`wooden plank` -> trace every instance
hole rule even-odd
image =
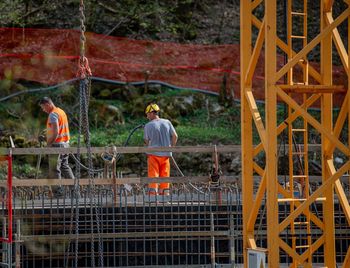
[[[117,184],[115,185],[128,184],[144,184],[152,182],[167,181],[173,183],[196,183],[194,182],[203,183],[209,183],[209,176],[186,176],[184,177],[153,178],[143,177],[115,178],[115,183],[113,179],[99,178],[94,179],[96,185],[110,185]],[[46,178],[42,179],[13,179],[13,187],[24,187],[41,186],[74,185],[74,181],[71,179],[65,179],[61,180],[55,179],[49,179]],[[241,176],[221,176],[220,179],[223,183],[228,183],[241,182],[242,180]],[[321,176],[309,176],[309,183],[321,183],[322,181]],[[278,178],[279,183],[283,183],[285,180],[289,180],[289,176],[279,175]],[[88,185],[90,180],[86,178],[82,178],[80,181],[80,185]],[[0,182],[0,187],[7,188],[7,183],[5,179]],[[350,176],[342,176],[339,180],[343,182],[347,182]],[[261,176],[254,176],[254,181],[261,183]]]
[[[208,183],[210,180],[209,176],[187,176],[183,177],[177,177],[155,178],[141,177],[119,178],[113,179],[99,178],[94,179],[94,185],[109,185],[136,184],[147,184],[147,183],[164,181],[172,183],[190,183],[188,182],[196,183],[194,182]],[[13,187],[28,187],[59,186],[59,185],[66,186],[70,186],[74,185],[74,179],[49,179],[13,179]],[[225,182],[229,182],[233,183],[237,181],[237,177],[233,176],[221,176],[219,181]],[[79,185],[89,185],[91,179],[83,178],[79,180]],[[5,181],[0,181],[0,187],[7,188],[7,182]]]
[[[171,151],[174,153],[214,153],[214,147],[210,146],[180,146],[178,147],[160,147],[157,149],[142,147],[117,147],[117,154],[123,154],[142,153],[158,151]],[[0,155],[8,155],[10,149],[13,155],[37,155],[41,154],[45,155],[62,153],[71,154],[77,154],[77,147],[72,147],[70,148],[17,148],[13,149],[5,148],[0,148]],[[218,153],[241,153],[241,145],[227,145],[225,146],[217,146]],[[114,153],[109,149],[112,147],[92,147],[91,150],[93,154],[110,153]],[[308,146],[309,152],[320,152],[320,144],[309,144]],[[81,148],[80,150],[81,154],[86,154],[87,152],[86,148]],[[303,149],[303,144],[296,144],[302,149]],[[285,144],[285,150],[288,151],[288,144]],[[283,145],[278,144],[278,147],[282,149]]]
[[[157,237],[208,237],[212,236],[221,237],[230,237],[230,231],[168,231],[166,232],[139,232],[117,233],[103,233],[99,234],[99,237],[104,239],[123,238],[134,238]],[[64,241],[71,240],[76,240],[77,236],[76,234],[59,234],[57,235],[36,235],[32,236],[22,235],[21,238],[22,241],[55,241],[60,240]],[[85,239],[90,240],[91,238],[91,234],[84,234],[80,233],[78,235],[79,242],[80,241]],[[96,241],[98,238],[96,235],[95,237]]]
[[[110,147],[91,147],[91,152],[94,154],[108,153],[111,154],[122,154],[141,153],[162,152],[185,153],[183,152],[194,153],[214,153],[214,146],[187,146],[165,147],[150,148],[146,147],[118,147],[112,146]],[[77,147],[63,148],[12,148],[12,155],[37,155],[42,154],[46,155],[57,154],[77,154],[78,149]],[[226,145],[224,146],[217,146],[217,152],[221,153],[240,152],[240,145]],[[8,148],[0,148],[1,155],[6,155],[10,152]],[[80,148],[80,154],[87,154],[87,148],[83,147],[85,148]]]

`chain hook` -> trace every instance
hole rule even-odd
[[[78,70],[76,76],[83,80],[84,79],[92,76],[92,73],[90,68],[89,65],[88,59],[84,56],[85,57],[80,57],[79,60]]]
[[[80,13],[80,33],[81,31],[80,40],[80,54],[78,66],[78,70],[76,76],[80,78],[80,79],[84,79],[92,76],[92,74],[91,69],[90,69],[88,60],[85,56],[85,45],[86,41],[85,32],[86,31],[85,20],[86,20],[84,12],[85,10],[85,6],[83,0],[80,0],[80,5],[79,9]]]

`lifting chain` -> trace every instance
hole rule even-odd
[[[86,40],[85,33],[86,29],[85,24],[85,13],[84,15],[85,10],[85,6],[83,0],[81,0],[80,3],[79,9],[80,13],[80,28],[81,32],[80,41],[80,56],[81,58],[85,56],[85,44]]]
[[[91,235],[92,267],[95,267],[94,260],[94,233],[93,233],[95,222],[96,222],[97,231],[98,235],[98,243],[99,267],[103,267],[103,260],[102,243],[100,233],[101,233],[100,218],[100,207],[96,204],[95,195],[96,195],[95,188],[95,184],[93,170],[92,156],[91,147],[89,126],[88,109],[88,101],[89,97],[88,94],[90,83],[89,79],[85,79],[80,81],[80,106],[82,107],[80,116],[82,117],[80,121],[82,125],[81,129],[82,129],[84,133],[85,143],[87,149],[88,163],[89,184],[88,193],[90,200],[90,213]],[[78,134],[81,135],[81,133]]]
[[[74,267],[78,267],[78,254],[79,222],[79,208],[80,188],[79,180],[81,176],[81,169],[80,165],[81,159],[80,149],[81,145],[81,136],[83,133],[85,144],[87,149],[89,184],[88,193],[90,201],[90,217],[91,239],[91,266],[95,267],[94,229],[95,223],[96,221],[98,236],[98,266],[103,268],[103,257],[100,220],[100,207],[96,205],[95,190],[95,183],[94,179],[92,157],[90,137],[88,112],[89,110],[89,103],[91,84],[91,78],[92,74],[89,65],[88,60],[85,56],[85,44],[86,40],[85,33],[85,16],[84,14],[85,8],[83,0],[80,0],[80,5],[79,9],[80,13],[80,27],[81,31],[80,42],[80,53],[77,76],[80,80],[79,85],[79,125],[77,146],[76,169],[76,177],[74,185],[75,211],[75,220],[74,218],[76,239],[75,240],[75,259]],[[73,214],[71,214],[71,222],[73,222]]]

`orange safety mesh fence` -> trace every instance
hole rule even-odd
[[[189,88],[218,93],[222,86],[225,74],[227,79],[226,90],[234,89],[234,98],[240,99],[240,60],[239,44],[223,45],[193,45],[161,42],[145,40],[136,40],[125,38],[107,36],[93,33],[86,33],[86,53],[93,76],[105,79],[122,82],[144,82],[146,78],[150,81],[158,81],[182,88]],[[38,82],[48,85],[53,85],[75,78],[78,70],[78,63],[80,40],[80,32],[76,30],[56,29],[0,28],[0,79],[7,77],[15,80],[20,79]],[[255,98],[264,100],[264,58],[260,57],[253,79],[253,87]],[[337,84],[346,85],[344,71],[336,66],[333,81]],[[278,57],[278,65],[283,66],[283,57]]]
[[[146,71],[148,75],[148,79],[160,81],[179,87],[192,88],[215,92],[219,91],[224,75],[227,74],[228,87],[235,85],[239,91],[239,45],[187,45],[130,39],[106,36],[92,33],[86,33],[86,56],[89,61],[93,76],[118,81],[126,82],[145,81]],[[75,78],[78,67],[79,44],[80,32],[73,30],[47,29],[34,29],[2,28],[0,32],[0,77],[10,76],[14,79],[22,79],[51,85]]]

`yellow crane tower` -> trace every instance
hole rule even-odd
[[[260,208],[266,205],[267,233],[267,245],[265,249],[269,268],[280,268],[280,253],[288,256],[290,267],[312,267],[314,253],[323,249],[323,267],[336,268],[334,205],[335,196],[350,226],[350,206],[340,179],[350,168],[350,137],[349,133],[350,125],[349,57],[350,37],[350,0],[283,0],[240,0],[240,25],[241,92],[242,154],[243,212],[243,233],[244,263],[247,268],[248,258],[247,253],[249,249],[258,250],[255,235]],[[311,131],[320,136],[320,161],[322,169],[322,180],[317,189],[312,192],[309,188],[309,163],[310,159],[309,144]],[[288,166],[289,188],[278,181],[278,140],[283,132],[287,134],[288,162],[283,164]],[[265,59],[264,71],[265,79],[265,89],[264,94],[265,108],[263,114],[257,103],[254,89],[253,76],[259,59],[262,54]],[[333,81],[333,65],[332,54],[337,53],[344,70],[346,85],[336,85]],[[343,91],[344,97],[337,117],[333,118],[333,96]],[[310,52],[319,51],[319,70],[309,65]],[[277,101],[287,106],[285,120],[277,120]],[[348,159],[339,167],[335,165],[333,157],[335,150]],[[312,35],[308,33],[308,24],[319,20],[319,30]],[[285,4],[285,21],[277,19],[277,10],[281,3]],[[348,248],[346,256],[340,263],[341,267],[350,267],[350,248]],[[266,159],[264,167],[256,161],[256,156],[263,153]],[[343,37],[338,29],[342,23],[348,27],[347,35]],[[285,217],[278,212],[282,205],[289,208],[289,212]],[[296,194],[293,187],[296,182],[302,186],[302,193]],[[256,190],[254,186],[254,175],[260,175],[259,185]],[[321,213],[315,213],[311,208],[316,204],[322,207]],[[278,54],[284,55],[286,59],[282,65],[277,62]],[[318,104],[318,116],[314,112],[310,113],[310,107]],[[254,132],[259,136],[259,144],[252,143]],[[334,4],[338,4],[337,10],[342,9],[335,14],[332,8]],[[310,17],[311,7],[313,14],[318,13],[320,18]],[[318,236],[314,238],[312,228],[318,230]],[[343,129],[348,129],[347,133],[340,135]],[[294,143],[295,138],[299,142],[297,147]]]

